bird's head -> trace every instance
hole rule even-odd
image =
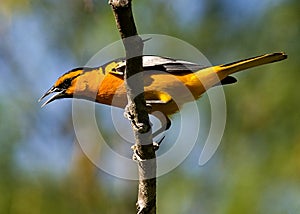
[[[55,100],[65,98],[80,97],[84,97],[89,95],[90,94],[90,90],[96,90],[92,88],[99,86],[90,85],[92,84],[89,83],[94,82],[92,83],[99,82],[95,80],[95,73],[99,73],[97,69],[87,68],[76,68],[66,73],[60,77],[59,77],[55,83],[39,100],[40,101],[46,97],[51,94],[55,94],[47,100],[42,106],[42,107]],[[92,80],[94,81],[89,81]]]

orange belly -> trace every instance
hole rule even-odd
[[[145,99],[150,102],[152,107],[150,112],[159,111],[167,115],[173,114],[177,112],[183,104],[194,100],[198,98],[205,91],[199,79],[195,78],[192,73],[188,73],[179,75],[173,75],[169,73],[165,73],[157,71],[144,71],[144,83]],[[96,99],[97,102],[122,108],[126,106],[127,102],[127,98],[126,91],[123,78],[120,76],[108,73],[104,78],[100,85]],[[173,99],[164,102],[165,97],[170,97]],[[160,103],[157,101],[161,101]]]

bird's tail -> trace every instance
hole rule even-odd
[[[215,66],[215,70],[216,70],[218,74],[219,72],[225,74],[225,76],[226,76],[239,71],[254,67],[261,65],[279,61],[283,60],[287,58],[287,56],[286,54],[282,52],[277,52],[279,53],[274,53],[262,55],[246,59],[238,61],[232,63],[224,64],[219,66]]]

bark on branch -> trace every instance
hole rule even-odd
[[[109,0],[109,4],[111,5],[115,18],[117,26],[124,44],[126,55],[126,61],[125,82],[127,91],[128,103],[124,113],[131,122],[133,129],[136,142],[133,147],[134,153],[134,159],[138,162],[139,178],[137,208],[137,213],[149,213],[153,214],[156,213],[156,162],[155,149],[153,145],[152,133],[144,95],[144,91],[142,67],[143,43],[142,39],[138,36],[131,8],[131,0]]]

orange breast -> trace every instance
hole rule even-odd
[[[99,87],[96,101],[103,104],[112,105],[118,107],[123,108],[126,106],[127,102],[126,91],[123,78],[117,76],[112,74],[108,73],[104,78]]]

